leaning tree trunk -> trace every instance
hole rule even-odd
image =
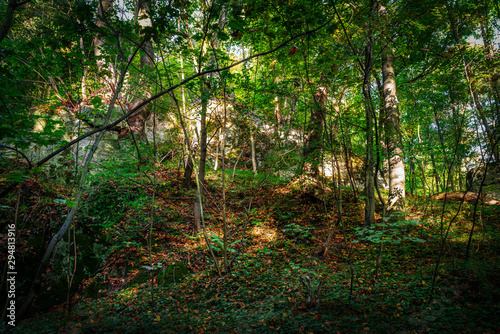
[[[7,35],[14,21],[14,13],[17,8],[25,4],[27,2],[23,1],[19,3],[15,0],[9,0],[8,3],[5,13],[4,19],[2,24],[0,27],[0,44],[2,41]]]
[[[41,286],[42,280],[42,275],[46,270],[53,253],[57,245],[64,235],[70,228],[78,209],[86,186],[86,179],[90,165],[94,155],[101,141],[106,133],[106,131],[102,131],[98,133],[89,153],[86,156],[77,190],[75,195],[74,204],[66,218],[64,223],[56,234],[52,238],[46,250],[40,263],[28,295],[25,300],[18,313],[18,319],[21,320],[27,316],[31,308]],[[104,125],[109,123],[112,115],[115,101],[122,86],[126,69],[124,66],[120,75],[120,79],[118,83],[117,88],[112,98],[104,121]]]

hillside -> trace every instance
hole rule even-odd
[[[193,194],[179,188],[180,180],[175,171],[165,166],[157,166],[156,188],[151,189],[144,178],[129,179],[111,178],[100,180],[99,186],[86,194],[87,205],[75,225],[76,245],[79,256],[75,278],[87,275],[83,283],[75,279],[70,303],[66,300],[67,278],[58,266],[65,265],[64,257],[58,253],[47,271],[40,295],[35,302],[36,316],[21,323],[17,331],[24,333],[126,333],[149,332],[181,333],[322,332],[406,333],[411,332],[495,332],[499,298],[498,261],[499,222],[497,206],[482,205],[470,259],[463,258],[471,225],[472,205],[465,203],[460,210],[458,203],[448,203],[443,218],[443,229],[448,232],[437,275],[433,275],[440,252],[442,236],[440,221],[442,203],[421,198],[410,201],[412,224],[382,227],[381,220],[361,238],[359,232],[363,222],[363,202],[352,194],[352,189],[342,188],[342,215],[338,216],[338,196],[330,189],[314,201],[291,181],[262,177],[253,178],[250,172],[239,170],[227,189],[228,245],[228,269],[219,276],[202,234],[191,237],[192,213],[186,208],[192,205]],[[34,207],[45,214],[29,222],[19,240],[25,245],[26,263],[37,250],[34,241],[44,231],[49,234],[51,218],[61,210],[61,203],[54,203],[54,197],[63,198],[66,189],[45,187],[34,180],[25,185],[21,205],[26,211]],[[209,178],[207,186],[206,222],[208,235],[219,264],[223,265],[222,220],[220,177]],[[384,246],[378,274],[374,276],[381,241]],[[151,230],[151,214],[153,190],[155,194],[153,226]],[[324,253],[324,245],[330,234],[328,252]],[[84,254],[93,246],[93,255]]]

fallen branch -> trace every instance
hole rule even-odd
[[[479,194],[472,192],[446,192],[448,193],[443,193],[435,195],[430,198],[441,201],[446,199],[446,201],[456,201],[475,202],[479,195],[479,200],[484,201],[484,204],[493,205],[500,205],[500,201],[494,199],[488,196],[482,196]]]

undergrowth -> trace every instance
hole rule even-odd
[[[153,188],[147,179],[137,174],[131,182],[106,175],[103,179],[93,178],[96,185],[87,195],[87,201],[78,218],[79,226],[95,236],[92,258],[99,263],[99,270],[87,271],[87,277],[73,294],[71,313],[63,300],[54,300],[51,311],[40,309],[37,315],[19,324],[17,331],[24,333],[201,333],[206,332],[229,333],[362,333],[472,333],[497,331],[495,319],[500,318],[499,299],[499,208],[492,206],[483,206],[472,241],[472,255],[467,261],[463,258],[471,225],[471,206],[467,204],[453,222],[438,266],[437,261],[443,242],[443,232],[459,208],[457,203],[448,203],[441,221],[441,203],[423,199],[409,210],[408,219],[412,224],[387,224],[379,217],[373,229],[359,232],[363,222],[363,201],[350,195],[350,189],[344,189],[343,216],[338,217],[336,199],[330,190],[315,203],[280,180],[253,180],[249,172],[237,171],[233,182],[227,186],[231,270],[218,277],[203,237],[191,235],[192,209],[192,192],[180,188],[180,176],[166,167],[157,170],[156,203],[150,202]],[[220,178],[209,179],[205,213],[211,238],[220,260],[222,244],[222,220]],[[374,275],[381,242],[384,246],[377,276]],[[331,234],[327,252],[317,253],[322,246]],[[153,221],[153,238],[150,246],[147,236]],[[153,253],[149,259],[149,246]]]

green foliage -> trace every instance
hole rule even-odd
[[[312,227],[308,227],[299,225],[295,223],[290,223],[285,225],[284,229],[282,229],[282,232],[288,237],[295,240],[295,241],[299,241],[308,243],[315,239],[312,235],[312,231],[316,228]]]
[[[473,213],[465,209],[451,228],[431,301],[430,281],[446,223],[458,208],[452,203],[437,214],[435,203],[417,197],[411,211],[415,219],[394,222],[389,219],[362,229],[363,207],[342,188],[342,201],[326,186],[320,209],[316,196],[298,197],[305,187],[315,186],[318,176],[290,185],[301,167],[313,108],[319,105],[313,98],[320,88],[328,90],[315,156],[327,167],[335,158],[342,167],[342,183],[362,182],[366,161],[368,128],[365,110],[370,105],[377,130],[375,152],[381,177],[388,177],[385,163],[390,156],[383,98],[382,54],[394,52],[398,95],[407,189],[418,195],[457,189],[465,170],[487,156],[498,133],[498,54],[464,42],[480,26],[485,42],[494,30],[498,9],[468,1],[444,4],[430,1],[380,3],[389,15],[378,13],[369,1],[357,2],[296,0],[211,2],[178,0],[155,3],[150,13],[154,26],[139,30],[139,23],[149,17],[127,17],[137,3],[128,0],[104,13],[105,23],[96,24],[98,1],[26,1],[17,8],[14,23],[0,47],[0,144],[9,147],[1,150],[0,181],[2,188],[13,181],[29,183],[32,177],[64,176],[70,186],[54,192],[31,185],[9,195],[0,208],[6,222],[16,221],[20,235],[17,241],[23,255],[23,275],[36,266],[46,244],[74,203],[74,186],[80,169],[70,154],[30,172],[18,149],[34,162],[77,136],[69,120],[82,121],[87,130],[101,126],[122,65],[128,64],[126,79],[110,118],[117,119],[135,102],[152,95],[160,96],[135,115],[147,118],[148,133],[120,137],[135,125],[132,117],[110,130],[115,139],[109,159],[94,159],[82,204],[76,218],[73,242],[65,235],[52,258],[39,300],[45,309],[64,302],[67,275],[78,269],[72,292],[88,277],[93,280],[86,288],[87,299],[78,299],[71,315],[44,314],[19,325],[19,332],[285,332],[463,332],[472,329],[484,332],[497,330],[491,320],[497,318],[498,228],[497,209],[483,207],[473,235],[474,258],[465,263],[459,257],[470,232]],[[223,182],[219,174],[208,169],[202,197],[209,231],[209,241],[220,258],[224,247],[221,221],[228,221],[228,252],[238,256],[222,276],[214,279],[202,237],[188,237],[192,232],[193,192],[179,188],[187,149],[198,165],[200,146],[200,99],[207,100],[208,165],[221,164],[222,135],[225,141],[224,169],[234,182],[225,182],[225,210],[221,210]],[[220,68],[252,55],[270,50],[297,35],[301,35],[273,52],[220,72],[199,76],[200,71]],[[384,263],[376,280],[371,279],[374,249],[359,241],[385,246]],[[367,96],[361,93],[368,46],[375,48]],[[154,41],[154,66],[142,68],[140,58],[148,41]],[[258,174],[252,172],[251,144],[255,145]],[[22,298],[30,285],[28,276],[19,283]],[[191,76],[198,77],[166,93],[168,88]],[[99,56],[94,52],[95,38],[103,40]],[[331,242],[329,251],[318,255],[326,241]],[[157,136],[151,141],[152,122]],[[80,247],[76,255],[67,250]]]
[[[406,241],[422,243],[426,241],[410,234],[420,225],[424,223],[418,219],[390,222],[390,217],[385,217],[384,222],[375,224],[368,227],[359,227],[355,228],[358,239],[353,242],[368,241],[376,244],[380,243],[391,244],[398,244],[404,241]]]
[[[216,253],[220,254],[223,252],[224,246],[223,240],[220,238],[218,234],[212,233],[210,234],[209,235],[209,240],[211,243],[212,248]],[[227,251],[230,253],[236,253],[236,250],[232,247],[235,247],[239,242],[240,244],[241,240],[237,240],[232,242],[228,243]]]
[[[161,267],[158,273],[158,285],[164,285],[181,282],[191,271],[190,270],[185,263],[181,262],[177,262],[172,264]]]

